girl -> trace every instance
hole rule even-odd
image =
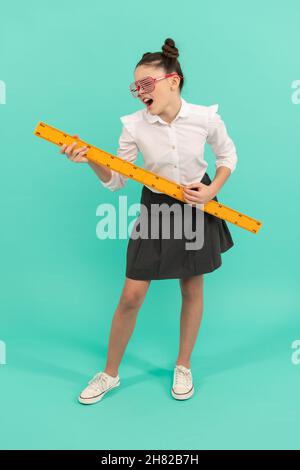
[[[168,238],[162,238],[162,226],[166,216],[154,217],[159,229],[159,237],[132,238],[132,232],[127,246],[125,283],[112,322],[105,369],[95,374],[78,398],[80,403],[89,404],[97,402],[109,391],[120,385],[118,370],[128,342],[133,332],[138,312],[143,302],[151,280],[178,278],[182,296],[179,350],[173,373],[172,397],[182,400],[190,398],[194,392],[190,361],[202,317],[203,305],[203,275],[222,266],[221,254],[231,248],[234,244],[229,230],[225,221],[200,210],[194,204],[204,204],[211,200],[218,201],[216,195],[235,168],[237,160],[235,145],[227,133],[225,125],[217,113],[218,105],[205,106],[188,103],[181,96],[184,78],[178,58],[179,54],[173,39],[167,38],[160,52],[144,54],[134,70],[135,82],[130,85],[131,95],[143,102],[143,109],[121,118],[123,127],[117,155],[132,163],[136,160],[138,152],[142,152],[145,168],[184,186],[185,203],[163,193],[152,187],[143,185],[140,204],[149,211],[144,220],[141,215],[136,221],[134,230],[145,220],[150,222],[150,216],[156,203],[168,208],[175,203],[182,209],[191,208],[189,213],[182,211],[184,216],[180,223],[187,222],[195,226],[196,215],[202,213],[203,223],[203,245],[198,249],[186,249],[187,236],[183,234],[180,238],[175,238],[173,231]],[[61,149],[72,161],[88,163],[99,178],[104,187],[112,191],[121,189],[128,178],[104,166],[95,165],[85,157],[88,148],[82,147],[75,150],[76,142],[69,146],[63,145]],[[207,164],[204,159],[205,141],[210,144],[216,157],[216,174],[212,181],[206,172]]]

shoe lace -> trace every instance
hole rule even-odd
[[[89,384],[94,390],[105,389],[107,386],[108,377],[102,372],[98,372],[100,373],[95,374],[93,378],[88,382]]]
[[[177,385],[181,384],[186,385],[190,385],[191,383],[191,375],[190,371],[186,371],[179,367],[176,367],[175,378],[175,384]]]

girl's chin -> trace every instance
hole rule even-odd
[[[153,102],[152,105],[151,105],[147,108],[148,112],[151,112],[149,113],[153,112]]]

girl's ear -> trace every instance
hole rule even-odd
[[[175,86],[179,85],[180,79],[178,76],[174,76],[170,78],[172,79],[171,85]]]

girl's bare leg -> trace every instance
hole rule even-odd
[[[178,365],[182,365],[190,369],[190,359],[194,345],[196,341],[202,317],[203,309],[203,275],[199,275],[183,279],[180,279],[180,283],[182,298],[182,304],[180,326],[180,344],[178,357],[176,363]]]
[[[134,280],[126,277],[122,293],[116,310],[115,311],[111,326],[106,365],[104,372],[114,377],[118,375],[118,369],[127,345],[134,329],[138,312],[143,302],[151,281]]]

